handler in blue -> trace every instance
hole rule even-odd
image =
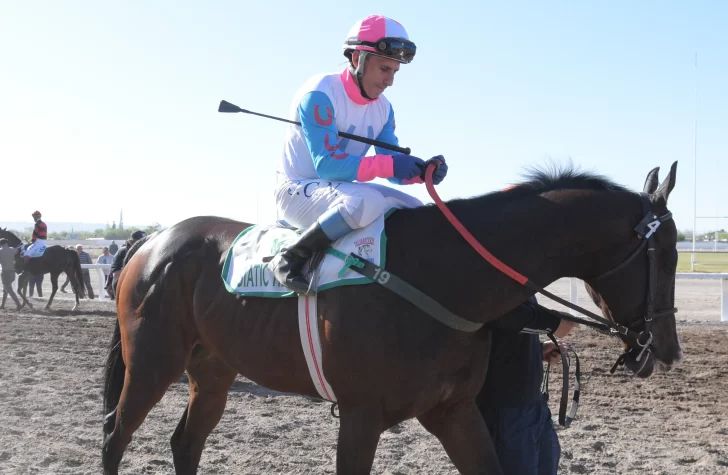
[[[483,387],[476,398],[476,402],[489,430],[505,475],[551,475],[557,473],[560,454],[560,445],[552,422],[550,410],[541,393],[541,384],[543,376],[543,362],[554,363],[560,361],[560,354],[551,340],[541,344],[539,336],[551,332],[558,338],[566,336],[576,324],[560,318],[561,312],[549,309],[537,304],[533,296],[531,299],[491,324],[492,334],[492,343],[487,375]]]

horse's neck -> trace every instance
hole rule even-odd
[[[625,247],[631,232],[627,224],[637,217],[636,197],[627,193],[607,193],[584,190],[560,190],[502,205],[497,208],[487,207],[475,216],[472,204],[453,206],[453,211],[481,244],[500,260],[538,285],[544,287],[562,277],[589,277],[599,274],[614,264],[613,250]],[[440,268],[441,278],[422,283],[454,312],[473,321],[488,321],[511,310],[533,293],[489,264],[456,234],[451,226],[439,220],[429,225],[432,248],[441,250],[432,256],[433,267]],[[624,211],[635,208],[634,218]]]
[[[600,275],[623,261],[631,250],[636,241],[633,228],[642,217],[641,201],[637,194],[626,192],[588,192],[573,190],[561,193],[564,200],[558,210],[549,217],[555,224],[563,220],[565,225],[557,231],[554,237],[546,241],[547,249],[545,263],[539,283],[545,285],[564,277],[576,277],[584,280]]]

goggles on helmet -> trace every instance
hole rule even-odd
[[[397,38],[382,38],[376,42],[362,41],[351,39],[346,43],[353,46],[358,45],[367,46],[374,49],[373,53],[396,60],[403,63],[410,63],[413,59],[416,53],[416,45],[410,41]]]

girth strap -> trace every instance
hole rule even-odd
[[[467,332],[474,332],[483,327],[483,323],[472,322],[455,315],[436,301],[411,285],[390,272],[367,261],[354,254],[347,255],[331,248],[327,252],[345,261],[341,272],[350,269],[366,277],[407,300],[420,309],[445,325],[456,330]]]

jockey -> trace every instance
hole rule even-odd
[[[30,259],[34,257],[38,257],[42,256],[46,248],[47,232],[47,226],[41,219],[41,213],[37,210],[32,213],[35,224],[31,240],[31,243],[24,252],[24,258],[26,265]]]
[[[316,75],[307,81],[295,95],[290,114],[291,120],[301,121],[301,127],[289,126],[285,138],[283,156],[278,169],[278,182],[275,194],[279,217],[295,227],[306,229],[291,247],[282,249],[268,265],[278,281],[300,294],[309,294],[309,284],[302,274],[303,267],[315,252],[328,248],[332,242],[354,230],[369,225],[390,207],[415,207],[423,205],[419,200],[393,188],[368,182],[376,178],[383,178],[398,185],[421,183],[426,161],[413,156],[393,153],[383,148],[375,147],[376,154],[365,156],[370,145],[338,137],[338,130],[358,134],[397,146],[393,108],[382,92],[392,84],[401,64],[409,64],[415,56],[416,47],[401,24],[383,16],[370,16],[353,25],[343,45],[343,53],[350,63],[342,73]],[[443,163],[434,174],[433,183],[438,184],[446,177],[447,167],[442,157],[438,157]]]

